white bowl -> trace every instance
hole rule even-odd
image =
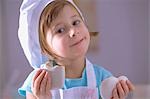
[[[108,78],[106,78],[106,79],[102,81],[100,88],[100,94],[102,98],[103,99],[111,99],[112,95],[112,92],[114,88],[115,88],[117,83],[121,80],[125,80],[125,81],[129,79],[125,76],[121,76],[118,78],[112,76]]]

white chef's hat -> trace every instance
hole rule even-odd
[[[41,64],[45,63],[48,59],[49,58],[43,55],[42,55],[40,46],[39,42],[38,29],[40,16],[43,10],[47,5],[56,0],[24,0],[20,8],[20,14],[19,25],[18,34],[19,40],[23,49],[24,52],[30,64],[33,68],[39,68]],[[77,10],[81,16],[83,20],[85,20],[84,19],[81,12],[80,11],[73,1],[74,0],[65,0],[71,3]]]

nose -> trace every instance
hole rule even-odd
[[[75,35],[76,37],[77,32],[75,28],[71,27],[73,28],[70,28],[69,35],[70,38],[74,37]]]
[[[71,28],[69,35],[70,39],[71,38],[75,36],[75,30],[74,32]]]

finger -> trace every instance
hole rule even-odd
[[[135,86],[128,80],[127,79],[127,84],[129,88],[130,92],[131,91],[135,90]]]
[[[118,92],[117,94],[117,90],[118,89],[114,88],[112,94],[112,99],[119,99]]]
[[[129,93],[129,89],[127,84],[126,81],[122,80],[121,79],[120,83],[124,91],[125,95],[127,95]]]
[[[46,77],[47,72],[46,72],[41,82],[40,91],[42,95],[43,93],[43,96],[46,92],[46,88],[47,76]]]
[[[120,83],[121,82],[117,83],[117,90],[119,97],[119,98],[123,98],[125,95],[125,93]]]
[[[51,88],[51,78],[49,72],[45,75],[47,76],[46,89],[46,93],[48,94]]]
[[[42,71],[40,68],[39,71],[38,69],[32,80],[32,87],[34,87],[34,83],[36,79],[40,74]]]
[[[40,89],[41,82],[44,77],[45,73],[46,73],[45,70],[42,70],[42,71],[35,81],[34,85],[34,89],[37,91],[41,90]]]

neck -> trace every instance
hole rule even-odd
[[[82,58],[68,60],[68,62],[65,62],[68,64],[65,64],[65,70],[66,78],[80,78],[82,75],[83,69],[84,71],[85,63],[85,57],[80,57]]]

